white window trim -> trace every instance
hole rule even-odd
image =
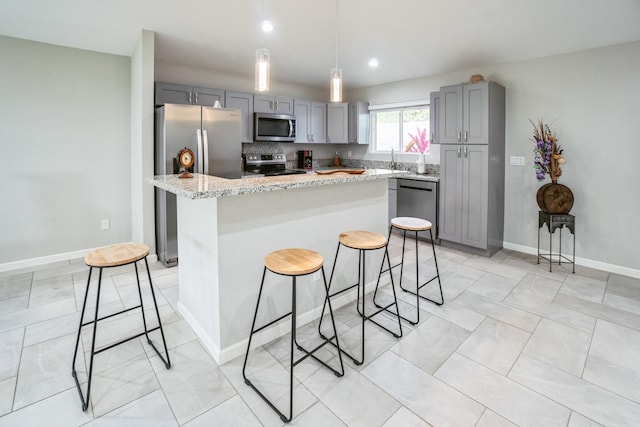
[[[385,104],[371,105],[369,107],[369,111],[391,109],[397,109],[411,107],[422,106],[431,104],[429,99],[425,99],[423,100],[418,100],[402,102]]]

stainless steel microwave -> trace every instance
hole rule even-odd
[[[292,142],[294,142],[296,137],[296,121],[295,116],[284,114],[260,113],[254,113],[254,141]]]

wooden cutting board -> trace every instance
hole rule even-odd
[[[337,169],[333,170],[316,170],[315,173],[321,175],[326,175],[339,173],[354,174],[361,174],[365,172],[365,169]]]

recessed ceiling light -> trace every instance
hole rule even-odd
[[[262,23],[261,27],[264,32],[271,32],[274,28],[274,26],[272,22],[268,20],[264,20]]]
[[[376,58],[371,58],[368,63],[369,67],[374,68],[378,67],[379,63],[378,59]]]

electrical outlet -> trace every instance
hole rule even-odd
[[[110,228],[110,224],[108,219],[104,219],[102,220],[101,221],[101,230],[108,230]]]
[[[348,151],[347,153],[347,157],[350,158],[352,157],[352,151]]]
[[[322,275],[320,271],[315,271],[317,272],[314,272],[312,277],[313,279],[313,281],[318,281],[322,279]]]
[[[522,156],[510,156],[510,165],[523,166],[524,166],[525,162],[525,158]]]

